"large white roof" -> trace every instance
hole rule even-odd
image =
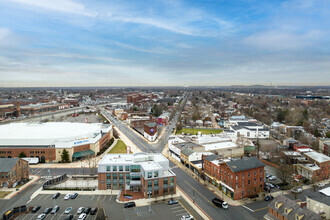
[[[106,132],[111,129],[110,126],[99,123],[81,123],[59,122],[51,122],[49,123],[13,123],[0,126],[0,146],[29,145],[54,145],[59,142],[67,142],[76,141],[93,138],[102,131]]]
[[[314,151],[312,152],[305,153],[305,155],[320,163],[327,162],[325,161],[330,161],[330,157],[327,156],[321,153],[319,153]]]

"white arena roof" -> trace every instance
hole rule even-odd
[[[101,131],[105,133],[109,132],[111,129],[111,125],[104,125],[100,123],[81,123],[59,122],[52,122],[48,123],[13,123],[0,126],[0,146],[16,146],[47,145],[53,145],[55,146],[61,143],[61,145],[75,145],[86,144],[90,143],[91,139],[94,139],[98,136],[100,136]]]

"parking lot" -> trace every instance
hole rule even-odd
[[[41,209],[36,213],[31,213],[19,216],[17,219],[20,220],[33,220],[37,219],[38,215],[42,214],[45,208],[52,208],[56,205],[59,205],[60,207],[59,211],[55,214],[47,214],[45,220],[51,220],[64,219],[68,215],[63,213],[67,207],[73,207],[73,210],[69,213],[74,215],[73,219],[77,219],[78,217],[77,211],[79,207],[92,207],[90,208],[98,207],[98,204],[105,209],[106,214],[109,219],[125,219],[129,220],[142,219],[155,219],[155,218],[159,220],[164,219],[180,219],[182,215],[190,214],[186,210],[181,204],[180,199],[178,204],[173,205],[169,205],[165,202],[161,200],[156,203],[151,205],[150,211],[148,206],[129,208],[124,208],[124,204],[118,203],[115,201],[117,196],[113,195],[80,195],[75,199],[64,200],[64,194],[61,194],[60,197],[55,200],[52,199],[53,194],[40,194],[27,204],[30,207],[37,206],[41,206]],[[96,216],[88,214],[86,220],[93,220]]]

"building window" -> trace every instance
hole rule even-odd
[[[111,183],[107,183],[107,189],[111,189]]]
[[[250,177],[250,172],[249,170],[248,176]]]
[[[130,181],[130,174],[126,174],[125,181],[127,183],[131,182]]]
[[[107,182],[111,181],[111,174],[106,174],[106,176]]]
[[[262,174],[263,170],[264,169],[260,169],[260,174]]]
[[[158,177],[158,171],[154,171],[154,177]]]
[[[129,171],[129,166],[125,166],[125,171]]]
[[[123,174],[119,174],[119,181],[121,181],[122,183],[123,179]]]
[[[157,188],[155,191],[154,189],[154,196],[158,196],[159,193]]]
[[[248,180],[248,184],[250,184],[250,180]]]
[[[148,181],[147,183],[147,187],[148,189],[152,189],[152,181]]]
[[[238,179],[238,175],[236,175],[236,182]]]
[[[255,169],[254,174],[256,176],[257,171]]]
[[[165,196],[168,192],[168,188],[164,188],[163,191],[163,192]]]
[[[106,169],[109,173],[111,170],[111,166],[107,166]]]
[[[148,172],[148,178],[152,178],[152,172]]]
[[[262,182],[262,177],[260,177],[260,182]]]
[[[117,174],[113,174],[113,181],[117,181]]]
[[[244,174],[243,172],[242,177],[244,180]]]
[[[163,186],[166,187],[168,186],[168,179],[166,178],[167,179],[163,179]]]
[[[113,171],[117,171],[117,166],[113,166]]]
[[[140,172],[141,168],[140,169],[140,165],[131,165],[130,168],[131,172]]]
[[[174,178],[170,178],[170,186],[174,185]]]
[[[238,187],[238,183],[236,181],[236,190]]]
[[[158,188],[159,186],[159,181],[158,180],[154,180],[154,188]]]
[[[123,166],[119,166],[119,171],[123,171]]]

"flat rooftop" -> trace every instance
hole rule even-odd
[[[13,123],[0,126],[0,146],[27,145],[54,145],[58,142],[72,141],[76,140],[77,141],[81,140],[85,138],[93,138],[102,131],[104,132],[111,130],[111,125],[106,125],[99,123],[82,123],[60,122],[50,122],[48,123]]]

